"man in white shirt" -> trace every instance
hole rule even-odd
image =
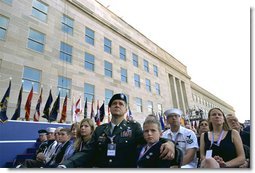
[[[198,147],[197,138],[194,132],[191,130],[181,126],[181,117],[183,114],[181,110],[174,108],[173,109],[169,109],[164,112],[165,115],[167,119],[167,123],[170,125],[170,129],[166,130],[162,135],[162,137],[174,141],[177,146],[182,149],[184,155],[183,158],[183,162],[181,168],[196,168],[197,166],[197,159],[196,154]]]

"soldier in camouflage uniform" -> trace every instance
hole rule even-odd
[[[109,102],[109,105],[112,116],[111,122],[102,125],[97,127],[93,134],[90,142],[85,146],[83,151],[77,153],[72,157],[66,161],[61,165],[57,166],[60,168],[91,167],[110,168],[132,168],[136,167],[136,149],[139,144],[144,144],[143,134],[141,126],[138,122],[134,121],[125,121],[124,116],[127,111],[127,97],[123,94],[115,94]],[[173,159],[175,150],[174,144],[171,142],[167,142],[162,145],[162,150],[161,154],[162,158],[167,159]]]

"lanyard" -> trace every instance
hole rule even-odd
[[[110,140],[112,145],[114,142],[113,141],[116,135],[111,136],[113,137],[107,136]]]
[[[222,130],[218,138],[217,143],[216,145],[219,146],[222,138],[223,136],[224,130]],[[214,134],[212,131],[212,135],[211,146],[212,146],[214,142]],[[210,148],[211,148],[211,147],[210,146]]]

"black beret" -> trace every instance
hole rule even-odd
[[[113,95],[108,104],[109,108],[110,107],[113,101],[116,100],[123,100],[127,105],[127,97],[124,95],[126,94],[120,93]]]
[[[49,133],[45,130],[43,129],[42,129],[40,130],[38,130],[38,134],[41,135]]]

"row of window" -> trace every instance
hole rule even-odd
[[[32,29],[30,29],[30,31],[28,39],[28,48],[41,53],[44,51],[45,38],[45,34],[42,33]],[[46,22],[47,17],[48,7],[47,5],[39,1],[35,0],[33,0],[32,15],[33,16],[40,20],[44,22]],[[61,54],[60,59],[66,61],[70,63],[72,62],[72,46],[62,42],[61,47],[61,51],[60,49]],[[73,30],[74,20],[69,17],[65,15],[63,15],[61,23],[62,25],[62,31],[71,35],[73,34]],[[0,16],[0,39],[4,40],[5,39],[7,27],[9,21],[8,17]],[[86,27],[85,32],[85,41],[89,44],[94,46],[95,34],[95,32],[91,29]],[[104,38],[104,51],[111,54],[112,50],[112,42],[109,38]],[[120,59],[125,60],[126,60],[126,49],[120,45],[119,49],[120,55]],[[133,61],[133,65],[137,68],[139,64],[138,61],[138,55],[137,55],[133,53],[132,55]],[[149,73],[149,63],[148,61],[144,59],[144,70]],[[155,76],[158,77],[158,67],[155,65],[153,65],[153,71]]]
[[[24,91],[30,91],[30,90],[33,84],[34,93],[35,92],[39,93],[41,76],[41,72],[39,70],[28,67],[24,67],[23,76],[22,81],[23,79],[23,87]],[[59,75],[58,80],[58,84],[57,89],[59,90],[60,94],[61,97],[65,97],[67,95],[70,99],[72,80],[65,77]],[[87,83],[85,83],[84,88],[84,98],[88,98],[87,99],[90,103],[95,96],[95,86],[91,84]],[[135,99],[136,111],[139,112],[143,112],[142,99],[137,97]],[[114,94],[113,90],[107,89],[105,89],[105,101],[107,106],[110,99],[113,95]],[[153,104],[152,100],[147,102],[148,112],[152,113],[153,111]],[[162,108],[161,104],[158,104],[158,110],[162,111]],[[127,94],[126,93],[128,100],[129,103],[129,98]]]
[[[43,52],[44,48],[45,40],[45,34],[42,33],[30,28],[28,39],[27,47],[35,51],[39,52]],[[32,15],[40,20],[45,21],[47,18],[48,6],[40,1],[34,0],[33,2]],[[60,59],[67,62],[72,63],[72,46],[67,43],[61,42],[60,47]],[[73,33],[73,23],[74,23],[72,19],[64,15],[62,19],[62,31],[69,33]],[[85,52],[85,69],[92,71],[94,71],[94,63],[95,59],[94,55]],[[5,16],[0,16],[0,30],[1,36],[0,38],[4,39],[5,38],[8,22],[8,18],[4,17]],[[104,61],[104,72],[106,77],[112,77],[112,65],[109,61]],[[90,44],[94,44],[94,31],[86,27],[86,41]],[[121,82],[128,82],[127,74],[127,70],[121,67]],[[105,46],[105,50],[111,50],[111,40],[105,38],[104,40]],[[137,74],[134,75],[135,86],[140,88],[140,76]],[[121,59],[125,59],[126,55],[126,49],[120,46],[120,55]],[[147,91],[151,92],[151,83],[149,79],[146,79],[145,83]],[[138,56],[135,54],[133,54],[133,64],[138,67]],[[149,62],[144,59],[144,69],[149,72]],[[155,89],[157,94],[160,95],[160,85],[157,83],[155,83]],[[158,67],[155,65],[153,65],[154,73],[155,76],[158,76]]]
[[[193,101],[208,107],[209,108],[211,108],[218,107],[218,106],[205,100],[206,99],[203,99],[198,96],[194,94],[192,94]]]
[[[45,38],[45,34],[39,32],[34,30],[30,30],[30,32],[28,40],[28,47],[31,49],[42,53],[44,49]],[[47,22],[48,5],[42,2],[37,0],[33,0],[32,9],[32,16],[38,19],[43,22]],[[65,33],[70,34],[68,35],[73,35],[74,25],[74,20],[68,16],[64,14],[61,20],[61,30]],[[72,46],[67,44],[63,44],[62,46],[61,44],[61,59],[70,63],[72,62]],[[95,32],[91,29],[87,27],[85,29],[85,42],[93,46],[95,45]],[[112,54],[112,41],[104,36],[104,52],[111,54]],[[119,46],[119,55],[120,59],[126,61],[126,51],[125,47]],[[138,55],[132,53],[133,64],[136,68],[137,67],[139,66],[138,59]],[[144,65],[143,66],[145,71],[149,73],[149,63],[148,61],[144,59],[143,61]],[[153,67],[154,76],[158,77],[158,67],[154,64]],[[4,23],[2,27],[0,23],[0,27],[6,32],[7,27]],[[1,17],[0,20],[8,21],[8,18]],[[3,32],[0,38],[4,39],[5,35]]]
[[[41,73],[40,71],[29,67],[25,67],[24,70],[23,77],[24,85],[24,89],[25,91],[29,91],[33,82],[34,85],[34,90],[35,92],[39,92],[39,86],[41,77]],[[60,77],[58,81],[58,85],[61,90],[61,97],[65,97],[66,93],[70,98],[71,83],[71,79],[69,79],[64,77]],[[136,74],[134,76],[135,85],[136,87],[140,87],[140,76]],[[124,71],[124,73],[121,73],[121,80],[127,80],[126,71],[128,70],[121,68],[121,71]],[[151,91],[151,83],[149,79],[146,79],[146,89],[149,91]],[[157,94],[160,95],[160,85],[157,83],[155,83],[155,89]],[[105,72],[107,72],[106,70]]]

